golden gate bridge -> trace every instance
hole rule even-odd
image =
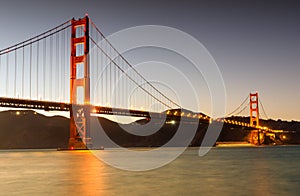
[[[202,114],[183,111],[181,106],[170,98],[148,81],[120,54],[88,16],[77,20],[73,19],[66,22],[41,34],[7,48],[0,51],[0,107],[36,109],[50,111],[70,111],[70,131],[69,148],[86,148],[92,146],[89,125],[90,114],[103,114],[151,118],[178,117],[186,121],[197,119],[197,122],[231,124],[236,126],[247,127],[257,131],[259,141],[260,133],[273,133],[271,129],[259,125],[259,106],[258,93],[250,94],[250,116],[250,123],[240,122],[223,118],[214,119]],[[141,106],[146,109],[140,110]],[[238,111],[239,107],[232,114]]]

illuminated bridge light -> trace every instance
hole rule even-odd
[[[197,114],[195,114],[194,113],[193,118],[196,118],[197,116]]]
[[[91,111],[94,113],[97,113],[97,110],[95,108]]]
[[[187,117],[190,117],[192,115],[189,113],[188,112]]]
[[[184,116],[185,113],[183,112],[182,111],[181,116]]]
[[[177,115],[178,112],[176,111],[175,110],[174,115]]]
[[[168,121],[164,124],[172,124],[172,125],[176,124],[175,120],[170,120],[172,121]]]
[[[171,114],[170,113],[169,109],[167,112],[167,115]]]

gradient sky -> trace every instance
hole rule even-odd
[[[154,0],[150,1],[117,1],[113,0],[107,1],[96,0],[92,1],[80,0],[61,1],[54,0],[50,1],[30,0],[9,0],[0,2],[0,20],[1,24],[0,33],[0,49],[24,40],[58,25],[67,20],[74,18],[83,17],[86,12],[106,36],[120,30],[137,25],[163,25],[177,28],[191,35],[197,39],[207,48],[220,68],[225,84],[227,96],[227,107],[228,113],[236,108],[251,91],[258,91],[269,118],[292,120],[300,120],[300,92],[299,88],[300,76],[300,2],[288,0],[247,0],[225,1],[221,0],[189,1]]]

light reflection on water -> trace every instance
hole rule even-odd
[[[116,169],[100,161],[89,151],[13,151],[0,151],[0,195],[9,195],[13,193],[17,195],[98,195],[151,195],[155,194],[164,195],[209,195],[279,195],[297,195],[300,190],[300,166],[299,146],[291,147],[234,148],[214,148],[204,157],[197,156],[198,148],[190,148],[176,160],[161,168],[143,172],[133,172]],[[114,156],[114,151],[120,150],[105,150],[100,152],[107,156]],[[128,161],[125,157],[123,161]]]

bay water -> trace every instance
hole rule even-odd
[[[159,168],[147,171],[127,171],[110,166],[102,161],[90,151],[67,151],[45,150],[0,150],[0,195],[300,195],[300,146],[276,146],[274,147],[213,148],[204,156],[198,157],[198,148],[189,148],[181,155],[173,161]],[[103,154],[113,156],[118,149],[106,149],[99,152]],[[168,154],[173,149],[164,149],[164,153]],[[131,161],[125,157],[121,161]]]

